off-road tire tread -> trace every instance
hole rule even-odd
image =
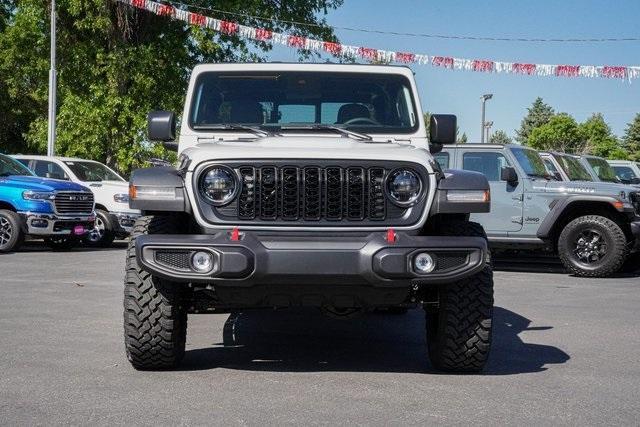
[[[577,276],[597,278],[600,277],[607,277],[619,271],[622,267],[629,255],[629,245],[626,237],[620,226],[614,221],[609,218],[598,215],[586,215],[577,218],[568,223],[561,232],[558,241],[558,255],[562,263],[569,271]],[[604,264],[600,269],[591,271],[581,269],[573,264],[566,251],[569,250],[564,245],[567,241],[568,236],[574,228],[589,222],[598,224],[610,232],[615,245],[613,256],[609,257],[609,262]]]
[[[493,271],[490,263],[484,269],[472,276],[444,286],[439,291],[439,303],[437,309],[426,309],[427,335],[427,344],[429,357],[433,366],[439,370],[460,373],[476,373],[482,371],[488,360],[492,341],[493,293]],[[437,234],[443,236],[467,236],[488,238],[482,225],[474,222],[456,220],[438,224]]]
[[[139,218],[134,225],[131,239],[127,251],[124,297],[124,331],[126,354],[132,365],[139,370],[158,370],[175,368],[184,357],[187,325],[187,311],[181,304],[182,288],[152,275],[140,268],[135,257],[135,238],[143,234],[170,234],[179,232],[182,226],[176,216],[147,216]]]
[[[492,340],[493,288],[493,273],[490,267],[486,267],[475,275],[446,286],[441,290],[438,312],[427,312],[427,337],[429,356],[433,366],[437,369],[450,372],[473,373],[482,371],[488,359]],[[428,336],[435,333],[435,336]]]

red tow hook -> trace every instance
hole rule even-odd
[[[239,241],[240,239],[240,234],[239,229],[237,226],[232,229],[232,230],[230,239],[233,241]]]
[[[391,228],[387,230],[386,237],[386,241],[389,243],[395,243],[397,239],[397,235],[394,229],[392,228]]]

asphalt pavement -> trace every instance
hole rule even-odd
[[[494,342],[489,365],[483,375],[446,375],[433,371],[425,357],[424,317],[421,310],[412,310],[407,315],[370,314],[351,320],[332,320],[313,310],[251,311],[234,314],[190,315],[186,356],[181,369],[167,372],[136,372],[124,356],[122,324],[122,287],[124,243],[109,250],[76,250],[69,253],[55,253],[32,243],[22,252],[0,256],[0,425],[84,424],[99,425],[221,425],[344,424],[367,425],[431,424],[528,425],[639,425],[640,410],[640,272],[607,279],[583,279],[569,276],[550,260],[498,261],[495,282]]]

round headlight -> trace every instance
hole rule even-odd
[[[204,172],[200,179],[200,191],[202,196],[211,203],[216,206],[222,206],[232,201],[236,194],[238,189],[238,185],[234,173],[229,169],[217,166],[211,168]]]
[[[392,172],[387,179],[387,192],[392,202],[400,206],[409,206],[415,203],[419,198],[422,187],[422,182],[418,175],[413,171],[406,169],[399,169]]]

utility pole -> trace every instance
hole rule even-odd
[[[485,94],[481,96],[482,105],[481,114],[481,143],[485,143],[485,124],[486,126],[485,117],[485,113],[486,101],[492,98],[494,94]]]
[[[485,122],[486,134],[486,142],[489,143],[490,143],[490,130],[493,125],[493,121],[487,121],[489,122]]]
[[[55,0],[51,0],[51,24],[50,47],[50,55],[49,88],[48,122],[48,136],[47,155],[51,156],[55,155],[56,125],[57,84],[56,61],[56,5]]]

